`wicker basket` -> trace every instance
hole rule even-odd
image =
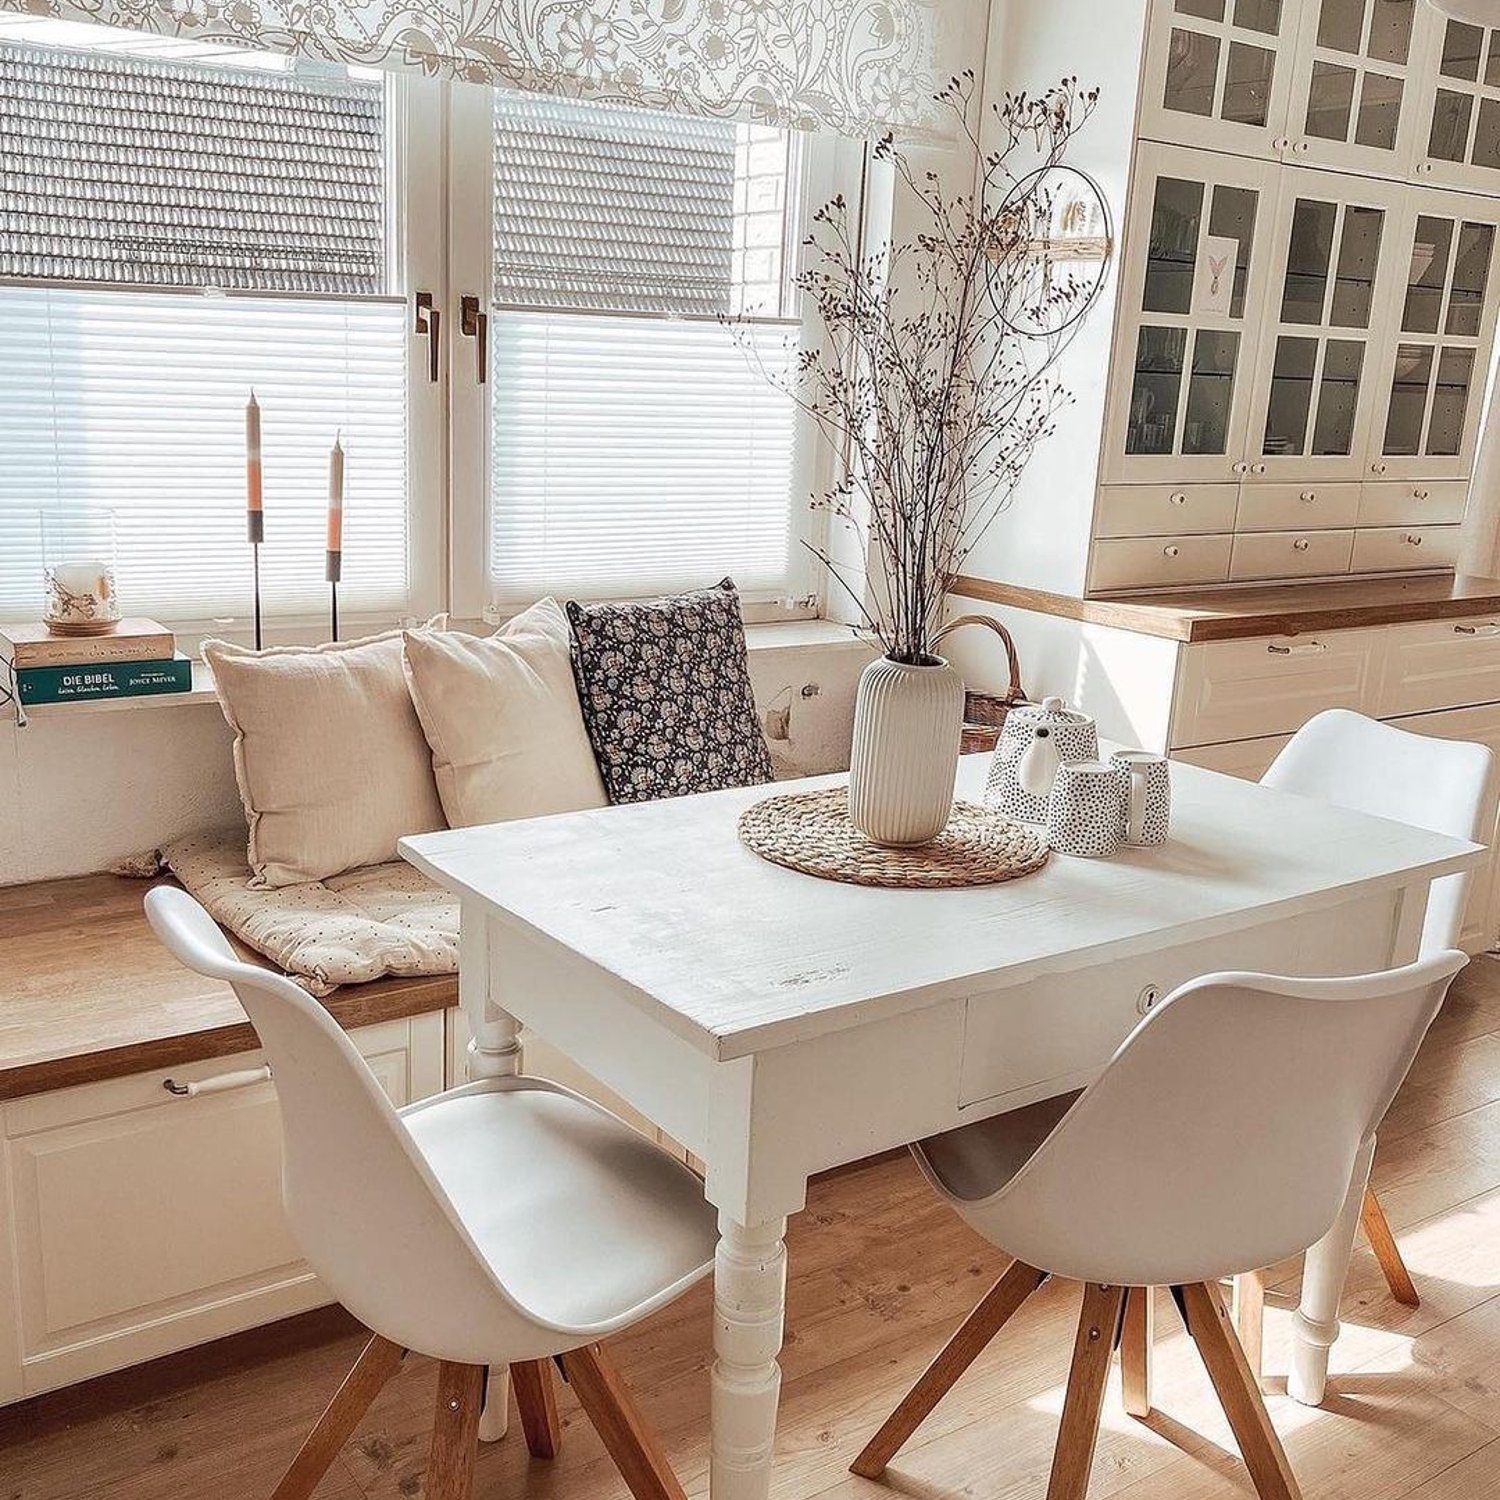
[[[1005,649],[1009,670],[1009,685],[1002,695],[971,689],[966,691],[961,753],[965,754],[992,751],[997,745],[1007,714],[1011,707],[1027,701],[1022,684],[1018,654],[1011,635],[999,621],[984,615],[963,615],[951,620],[934,636],[934,645],[954,630],[967,625],[985,626],[999,636]]]

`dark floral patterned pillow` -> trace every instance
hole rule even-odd
[[[715,588],[645,602],[584,605],[570,601],[566,607],[572,630],[572,662],[584,722],[611,803],[630,803],[771,781],[772,763],[754,707],[738,592],[727,578]]]

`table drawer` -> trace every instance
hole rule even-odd
[[[1357,483],[1334,483],[1308,482],[1247,485],[1240,495],[1236,525],[1238,531],[1260,531],[1353,528],[1359,510],[1361,486]]]
[[[1348,572],[1355,534],[1350,530],[1297,532],[1283,531],[1240,534],[1234,538],[1230,571],[1231,581],[1335,575]]]
[[[1310,913],[1082,971],[1047,976],[1007,990],[971,997],[966,1003],[963,1058],[960,1071],[959,1108],[977,1106],[975,1114],[995,1113],[996,1099],[1014,1107],[1079,1086],[1096,1074],[1154,1004],[1185,981],[1220,970],[1243,969],[1316,976],[1367,972],[1390,964],[1395,894],[1385,893],[1362,898],[1341,908],[1341,920],[1331,923],[1326,913]]]
[[[1455,526],[1427,526],[1403,528],[1362,529],[1356,532],[1351,572],[1370,572],[1409,571],[1453,567],[1456,561],[1461,527]]]
[[[1198,534],[1233,531],[1240,486],[1231,484],[1129,485],[1100,487],[1094,533],[1102,538]]]
[[[1243,740],[1293,732],[1319,711],[1338,706],[1372,713],[1376,699],[1383,632],[1377,629],[1193,644],[1183,648],[1170,735],[1171,748]]]
[[[1401,483],[1389,482],[1373,482],[1362,485],[1358,513],[1358,525],[1366,528],[1375,527],[1456,524],[1462,521],[1467,503],[1468,482],[1464,480],[1440,480]]]
[[[1500,613],[1492,617],[1435,621],[1388,627],[1376,712],[1383,717],[1500,702]]]
[[[1093,592],[1109,592],[1129,589],[1195,585],[1224,582],[1228,577],[1232,537],[1218,534],[1171,539],[1153,538],[1106,539],[1093,543],[1089,585]]]
[[[1249,781],[1258,781],[1292,737],[1284,734],[1239,741],[1188,748],[1173,752],[1173,759]]]

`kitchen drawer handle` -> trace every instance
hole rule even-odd
[[[250,1087],[270,1080],[272,1076],[271,1068],[267,1064],[257,1068],[237,1071],[211,1076],[202,1080],[181,1084],[170,1077],[164,1080],[163,1088],[174,1097],[189,1098]]]
[[[1457,625],[1453,627],[1454,633],[1471,637],[1483,637],[1487,638],[1500,636],[1500,625],[1492,622],[1479,625]]]
[[[1169,503],[1175,506],[1181,506],[1186,503],[1187,497],[1186,492],[1174,492],[1169,495]]]
[[[1250,472],[1257,474],[1265,474],[1267,466],[1264,462],[1258,462],[1251,465]]]
[[[1163,556],[1170,559],[1176,559],[1180,554],[1180,547],[1176,545],[1168,545],[1163,548]]]
[[[1402,541],[1407,544],[1415,546],[1421,546],[1423,539],[1421,535],[1413,533],[1403,534]]]
[[[1275,643],[1268,644],[1267,649],[1269,653],[1287,656],[1296,656],[1320,654],[1327,650],[1326,644],[1315,640],[1292,645],[1282,645]]]
[[[1414,499],[1419,500],[1425,500],[1429,498],[1430,492],[1428,489],[1420,488],[1414,488],[1412,494]]]
[[[1377,461],[1371,463],[1371,468],[1372,472],[1378,475],[1383,474],[1387,471],[1387,464],[1383,462]]]
[[[1301,492],[1299,498],[1304,502],[1311,503],[1315,501],[1317,497],[1316,491],[1311,489],[1306,489]]]
[[[1301,552],[1305,552],[1309,549],[1310,545],[1309,539],[1305,537],[1300,537],[1294,540],[1293,545],[1294,550]]]
[[[1248,463],[1244,461],[1238,461],[1232,464],[1232,472],[1236,474],[1244,474],[1248,472],[1250,467]]]

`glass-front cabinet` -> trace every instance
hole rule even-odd
[[[1447,18],[1427,7],[1427,16],[1433,32],[1426,65],[1421,109],[1423,129],[1414,172],[1415,181],[1500,193],[1500,28],[1486,28]]]
[[[1201,151],[1142,143],[1138,150],[1122,272],[1122,312],[1108,418],[1106,480],[1118,483],[1233,479],[1242,454],[1253,372],[1255,331],[1266,290],[1267,226],[1274,210],[1276,167]]]

